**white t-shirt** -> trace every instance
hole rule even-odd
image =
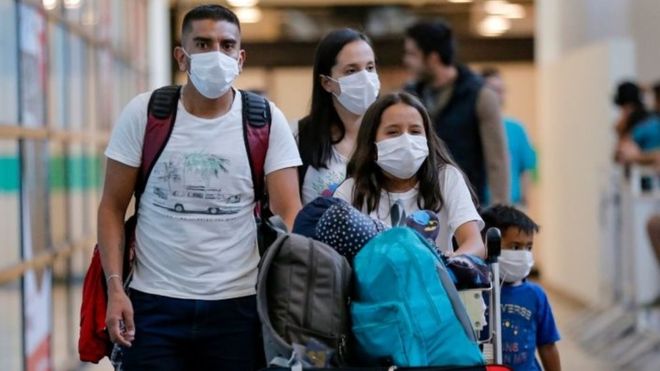
[[[444,203],[438,215],[440,229],[436,244],[442,250],[451,250],[453,236],[458,227],[470,221],[477,221],[480,230],[484,228],[484,223],[477,211],[472,201],[469,190],[461,173],[454,166],[448,165],[440,172],[440,188]],[[406,192],[398,193],[382,191],[378,208],[369,214],[372,218],[377,218],[387,225],[391,225],[390,210],[397,200],[401,200],[407,216],[420,209],[417,203],[418,188],[416,187]],[[335,192],[334,196],[351,203],[353,198],[354,179],[348,178]],[[366,213],[366,206],[362,211]]]
[[[254,191],[242,124],[242,104],[240,92],[236,91],[231,108],[225,115],[212,119],[199,118],[188,113],[180,101],[173,131],[169,141],[153,169],[140,203],[136,235],[137,245],[136,253],[137,261],[131,287],[147,293],[183,299],[217,300],[254,295],[259,255],[256,243],[256,224],[254,218]],[[147,106],[151,93],[144,93],[134,98],[124,109],[117,122],[105,154],[109,158],[133,167],[140,167],[143,140],[147,119]],[[264,170],[266,174],[301,164],[295,140],[281,111],[271,103],[272,123]]]
[[[339,153],[333,145],[332,150],[332,155],[328,163],[326,168],[316,169],[310,165],[306,172],[302,188],[302,198],[303,204],[307,204],[320,196],[331,196],[337,188],[346,178],[346,171],[348,159]]]

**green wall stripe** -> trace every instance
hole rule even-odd
[[[100,189],[102,182],[102,170],[103,160],[101,156],[54,156],[49,159],[49,166],[48,173],[50,190],[55,192],[68,190],[81,191],[96,189]],[[7,193],[18,192],[20,181],[20,159],[16,156],[0,156],[0,192]]]

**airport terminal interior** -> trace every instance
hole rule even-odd
[[[660,213],[660,137],[645,161],[624,160],[631,151],[619,127],[631,117],[628,106],[619,103],[624,81],[633,87],[641,110],[660,127],[660,0],[45,0],[0,0],[0,370],[113,370],[107,357],[98,364],[80,362],[78,349],[83,281],[98,237],[97,213],[103,190],[107,146],[122,108],[136,95],[167,85],[188,83],[189,75],[180,69],[172,50],[182,43],[181,25],[186,12],[202,4],[220,4],[234,11],[241,23],[241,48],[245,50],[246,59],[234,86],[266,97],[280,109],[294,134],[300,120],[311,111],[314,54],[320,39],[333,30],[349,27],[368,35],[375,54],[381,95],[403,89],[414,77],[404,63],[406,31],[418,21],[443,21],[452,28],[457,62],[478,74],[497,69],[502,87],[502,117],[513,119],[522,126],[536,154],[536,164],[529,169],[522,208],[540,227],[533,251],[535,266],[530,279],[540,284],[548,295],[561,338],[557,344],[564,371],[627,370],[660,371],[660,246],[654,246],[652,218]],[[638,157],[647,152],[635,148]]]

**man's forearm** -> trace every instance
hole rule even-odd
[[[125,251],[124,224],[124,213],[100,205],[98,216],[98,243],[101,260],[106,279],[109,292],[118,290],[123,290],[123,259]]]

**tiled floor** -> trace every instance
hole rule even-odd
[[[568,328],[574,321],[581,309],[549,291],[550,300],[563,338],[558,344],[562,362],[563,369],[571,371],[616,371],[613,367],[602,360],[588,354],[577,345],[575,341],[568,336]],[[20,305],[17,299],[17,288],[6,288],[0,288],[0,297],[2,304],[3,314],[0,320],[0,329],[4,335],[9,332],[10,336],[0,336],[0,347],[3,353],[16,351],[20,352],[19,344],[20,340],[19,327],[15,322],[15,318],[20,318]],[[70,367],[66,360],[67,348],[75,346],[77,339],[65,339],[67,323],[77,323],[77,318],[71,319],[66,318],[65,297],[66,293],[61,289],[56,289],[55,298],[54,338],[53,336],[56,357],[55,361],[56,370],[64,370]],[[98,365],[87,364],[82,367],[85,371],[96,371],[113,370],[106,358]],[[16,362],[8,363],[6,357],[2,370],[14,370],[18,367]],[[76,329],[71,333],[78,334]],[[78,308],[72,308],[75,312]],[[75,300],[76,306],[79,301]]]

